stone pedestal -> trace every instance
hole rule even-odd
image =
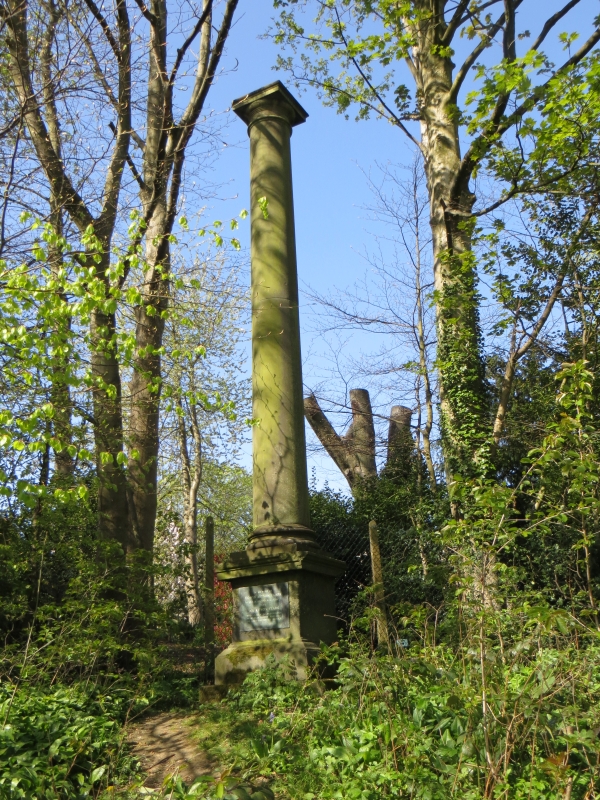
[[[240,682],[248,671],[261,666],[268,655],[291,657],[298,678],[302,679],[321,642],[331,643],[336,637],[334,583],[345,567],[317,546],[310,522],[304,422],[290,140],[293,127],[306,121],[307,113],[279,81],[233,102],[233,110],[248,126],[251,160],[252,360],[253,416],[257,422],[253,430],[253,529],[247,549],[234,554],[217,570],[218,579],[231,581],[234,592],[234,623],[233,642],[215,661],[215,680],[217,684]]]
[[[282,542],[262,551],[248,550],[233,554],[221,567],[218,574],[221,579],[231,581],[234,597],[234,620],[233,643],[216,658],[215,679],[217,684],[241,683],[247,672],[263,665],[266,657],[273,653],[278,660],[288,655],[292,669],[298,679],[306,679],[308,667],[319,651],[321,642],[332,643],[336,637],[334,581],[344,568],[344,564],[316,548]]]

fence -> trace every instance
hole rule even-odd
[[[335,584],[336,600],[336,612],[341,619],[346,620],[351,616],[352,603],[360,591],[371,584],[371,563],[368,528],[365,524],[365,530],[334,529],[336,527],[329,527],[317,533],[318,544],[332,556],[345,562],[346,566],[345,571]]]
[[[381,525],[378,530],[383,574],[383,583],[387,605],[391,608],[400,604],[427,604],[437,607],[443,600],[444,577],[447,570],[446,555],[433,537],[423,538],[413,529],[403,529],[393,525],[389,526]],[[352,617],[354,600],[362,589],[372,584],[368,520],[350,525],[341,519],[339,524],[315,525],[319,544],[330,554],[346,563],[346,570],[336,583],[336,606],[338,615],[343,621]]]

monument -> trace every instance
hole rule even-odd
[[[334,582],[345,566],[319,548],[311,531],[305,443],[297,277],[290,144],[292,128],[304,122],[308,115],[289,91],[278,81],[233,102],[233,110],[249,127],[251,171],[251,256],[253,417],[256,421],[253,431],[253,528],[246,550],[232,554],[216,571],[219,579],[231,582],[234,598],[233,642],[215,661],[215,681],[218,685],[241,682],[247,672],[262,666],[269,653],[280,659],[287,654],[298,678],[305,679],[310,662],[319,651],[321,642],[330,643],[336,638]]]

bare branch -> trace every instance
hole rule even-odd
[[[69,18],[72,25],[79,35],[85,46],[93,66],[94,74],[104,90],[110,103],[118,114],[119,108],[118,102],[110,85],[102,69],[95,52],[89,40],[89,38],[81,29],[76,19],[75,20],[70,13]],[[144,141],[138,133],[133,129],[130,131],[131,137],[136,145],[143,154],[145,147]]]
[[[539,35],[530,48],[530,50],[537,50],[553,27],[573,8],[581,1],[579,0],[570,0],[564,7],[546,21]]]
[[[29,52],[27,24],[27,0],[17,0],[4,6],[1,10],[8,28],[7,43],[11,56],[9,68],[22,109],[22,113],[38,157],[46,174],[57,201],[66,209],[81,231],[93,224],[94,220],[82,198],[73,185],[65,170],[63,163],[51,143],[49,133],[42,117],[38,101],[32,85]]]
[[[143,0],[135,0],[141,12],[144,17],[151,25],[155,25],[157,21],[156,15],[151,12],[146,4]]]
[[[8,203],[10,191],[13,184],[16,160],[21,138],[21,128],[19,128],[16,136],[10,163],[10,167],[3,194],[3,199],[2,212],[0,216],[0,258],[2,258],[7,241],[6,236],[6,216],[8,209]]]
[[[503,46],[503,55],[504,59],[510,62],[514,61],[516,58],[515,21],[515,10],[518,4],[511,0],[504,0],[505,8],[505,18],[506,22],[504,27]]]
[[[4,128],[0,129],[0,138],[3,138],[11,132],[15,127],[19,126],[22,121],[22,114],[20,113],[13,117],[13,118]]]
[[[180,152],[187,144],[193,129],[203,109],[206,98],[214,80],[233,19],[239,0],[227,0],[226,6],[221,24],[205,75],[198,77],[195,83],[190,101],[182,116],[178,126],[181,133],[175,149]]]
[[[84,0],[87,6],[94,17],[98,21],[113,52],[118,63],[121,64],[122,53],[116,40],[115,39],[109,24],[93,0]]]
[[[177,206],[185,156],[185,149],[191,137],[198,119],[203,109],[206,98],[213,83],[239,0],[227,0],[227,4],[216,41],[206,69],[203,75],[199,74],[196,79],[191,99],[178,124],[172,132],[166,153],[166,159],[172,159],[173,169],[167,207],[167,222],[164,230],[171,230],[177,211]],[[168,243],[166,237],[160,242],[158,257],[164,256]]]
[[[102,210],[98,220],[99,233],[105,236],[112,235],[118,208],[118,200],[120,192],[124,165],[128,161],[131,135],[131,31],[127,9],[126,0],[117,0],[117,21],[119,36],[120,57],[118,61],[118,109],[116,142],[107,173],[104,188],[104,200]]]
[[[448,45],[452,40],[458,28],[463,23],[463,15],[469,4],[470,0],[461,0],[457,5],[451,20],[448,24],[444,33],[441,39],[441,45]]]
[[[177,57],[169,79],[169,85],[173,86],[176,76],[185,55],[191,45],[202,29],[203,26],[211,14],[213,0],[208,0],[206,5],[193,30],[183,44],[182,47],[177,49]]]
[[[146,191],[147,188],[140,173],[139,172],[130,154],[126,155],[126,162],[130,168],[132,174],[138,185],[142,191]],[[112,121],[108,123],[109,129],[116,135],[118,130]]]

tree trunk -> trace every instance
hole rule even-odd
[[[312,394],[304,399],[304,410],[305,416],[319,441],[346,479],[352,490],[355,480],[355,472],[354,468],[357,464],[347,442],[338,435],[322,410],[315,396]]]
[[[184,492],[184,539],[187,551],[186,556],[188,570],[186,578],[186,591],[188,611],[188,622],[194,627],[200,625],[202,621],[202,602],[198,561],[197,502],[197,496],[202,477],[202,443],[195,406],[191,407],[191,424],[193,444],[193,467],[189,452],[185,411],[179,395],[177,401],[177,415],[180,452],[182,460],[182,472]]]
[[[390,649],[389,640],[389,633],[387,621],[387,613],[382,565],[377,524],[374,520],[369,523],[369,534],[372,574],[372,580],[375,597],[375,603],[378,611],[378,615],[376,620],[377,642],[378,646],[386,649],[389,653]]]
[[[53,358],[53,374],[51,378],[50,399],[54,411],[52,425],[53,436],[60,441],[61,447],[54,447],[55,472],[64,479],[72,476],[75,462],[67,449],[72,441],[72,404],[69,380],[70,360],[59,351]],[[71,320],[69,316],[63,316],[58,323],[54,334],[68,349],[71,336]],[[51,205],[50,222],[57,236],[62,237],[63,231],[62,213],[52,194],[50,200]],[[59,246],[50,245],[48,249],[50,267],[55,276],[59,273],[63,266],[63,254]],[[58,300],[65,309],[69,301],[64,293],[58,293]]]
[[[315,396],[311,395],[304,400],[304,410],[305,416],[323,447],[336,464],[346,479],[352,492],[356,492],[360,484],[377,477],[375,432],[369,394],[367,390],[361,389],[350,390],[350,397],[352,412],[352,423],[346,435],[340,438],[323,412]]]
[[[138,545],[152,553],[157,505],[157,478],[159,439],[159,417],[161,382],[161,360],[158,351],[161,345],[164,323],[159,309],[154,316],[149,315],[144,307],[137,307],[136,312],[136,355],[130,389],[132,400],[130,419],[130,445],[137,458],[131,459],[129,469],[135,532]]]
[[[105,281],[110,262],[111,240],[116,218],[122,173],[128,152],[131,128],[130,75],[130,29],[124,0],[118,0],[117,24],[119,37],[119,85],[118,122],[114,148],[105,180],[102,210],[98,218],[94,218],[66,172],[60,149],[60,135],[48,49],[52,42],[47,34],[42,50],[46,49],[46,59],[42,69],[46,74],[43,101],[35,90],[29,50],[28,5],[26,0],[14,0],[2,13],[7,25],[7,42],[10,55],[9,69],[31,140],[50,187],[52,202],[69,215],[82,234],[92,227],[101,246],[101,261],[97,264],[92,257],[89,262],[97,277]],[[130,533],[126,477],[122,465],[117,462],[123,451],[123,434],[121,400],[121,384],[116,349],[116,316],[96,309],[91,312],[90,330],[91,346],[91,369],[93,380],[94,431],[99,485],[99,532],[101,537],[117,539],[128,553],[134,545]],[[57,8],[50,2],[50,27],[56,23]]]
[[[366,389],[352,389],[350,393],[353,420],[348,432],[343,438],[338,435],[322,410],[315,396],[311,394],[304,401],[305,416],[321,444],[345,477],[353,494],[360,490],[361,486],[377,477],[375,428],[369,394]],[[389,422],[386,469],[395,467],[399,464],[404,466],[415,450],[410,428],[412,412],[407,407],[393,405]]]
[[[422,145],[430,204],[430,220],[434,261],[434,278],[438,342],[437,353],[443,445],[448,478],[459,472],[468,473],[485,458],[481,449],[486,437],[486,399],[474,260],[471,251],[471,212],[475,198],[468,188],[468,179],[460,181],[461,161],[458,127],[453,95],[453,64],[449,55],[443,55],[443,3],[435,2],[436,9],[431,13],[429,0],[414,3],[424,14],[413,28],[416,40],[413,55],[422,133]]]
[[[136,547],[130,524],[126,475],[123,465],[119,463],[123,453],[123,435],[122,398],[120,372],[116,351],[116,322],[114,314],[106,314],[94,309],[91,318],[91,367],[95,385],[93,391],[94,433],[99,484],[98,497],[99,529],[102,537],[119,541],[125,553],[131,553]]]
[[[415,445],[411,431],[412,410],[403,406],[397,405],[392,407],[390,416],[388,432],[386,471],[398,478],[408,478],[411,472],[415,454]]]
[[[53,424],[53,436],[60,440],[63,447],[54,451],[56,471],[59,475],[65,477],[73,474],[74,460],[69,454],[67,448],[71,441],[71,400],[68,379],[69,363],[59,354],[55,359],[55,366],[50,393],[50,398],[54,409]],[[62,160],[62,145],[52,77],[52,51],[60,15],[54,0],[48,0],[47,6],[49,22],[43,37],[40,58],[44,104],[47,111],[48,134],[53,148],[58,157]],[[63,237],[63,215],[59,200],[51,187],[49,200],[50,208],[50,222],[57,237]],[[63,253],[59,245],[50,244],[48,250],[50,267],[55,276],[63,268]],[[70,318],[64,318],[56,332],[59,337],[62,333],[68,343],[70,328]],[[64,294],[60,294],[59,299],[62,304],[67,304],[67,298]]]
[[[414,445],[410,432],[412,413],[411,409],[400,405],[392,406],[388,432],[387,455],[387,462],[389,463],[396,459],[399,453],[406,449],[407,439],[410,439],[410,447]]]
[[[345,438],[351,446],[357,463],[357,478],[361,481],[368,481],[377,477],[375,431],[369,393],[366,389],[354,389],[349,392],[352,412],[352,424]]]
[[[417,443],[419,451],[422,438],[423,452],[429,476],[431,490],[436,491],[436,477],[431,450],[431,434],[433,426],[433,397],[427,351],[424,321],[424,295],[421,272],[421,242],[420,215],[417,203],[418,193],[418,187],[415,180],[413,191],[415,206],[414,216],[416,228],[415,267],[416,313],[416,334],[419,357],[420,378],[423,382],[426,420],[422,426],[421,409],[421,394],[417,391],[418,412],[419,418],[417,434]]]
[[[72,404],[69,380],[69,371],[70,365],[64,356],[58,354],[54,360],[53,369],[55,370],[50,391],[50,399],[54,410],[53,423],[53,434],[61,443],[62,447],[54,449],[55,468],[58,475],[64,478],[72,476],[75,462],[67,449],[72,441]],[[70,338],[70,318],[63,318],[59,324],[60,328],[55,332],[67,345]],[[53,248],[55,252],[50,251],[51,267],[54,271],[58,271],[62,265],[62,253],[58,252]],[[62,221],[60,211],[51,214],[52,223],[57,234],[62,235]],[[66,296],[61,295],[60,300],[64,305],[68,302]]]
[[[214,536],[214,518],[210,516],[205,519],[205,586],[204,607],[205,611],[204,626],[206,654],[206,677],[208,681],[214,681],[214,663],[215,649],[214,645],[215,635],[215,610],[214,593],[215,575]]]
[[[144,174],[141,194],[147,223],[146,238],[146,274],[142,293],[144,301],[136,308],[136,342],[133,375],[130,388],[132,401],[130,442],[140,457],[130,465],[131,486],[137,537],[140,546],[151,553],[153,548],[157,501],[157,467],[159,442],[158,431],[161,385],[161,361],[159,353],[164,331],[164,316],[168,307],[170,270],[170,238],[176,215],[186,146],[194,129],[215,76],[232,21],[238,0],[227,0],[222,22],[215,43],[211,48],[212,1],[203,0],[203,12],[199,17],[200,43],[198,67],[191,99],[179,122],[174,122],[173,86],[167,70],[167,5],[165,0],[151,0],[150,11],[145,7],[145,13],[151,27],[151,45],[149,57],[147,118],[147,134],[144,153]],[[187,39],[187,48],[193,39]]]

